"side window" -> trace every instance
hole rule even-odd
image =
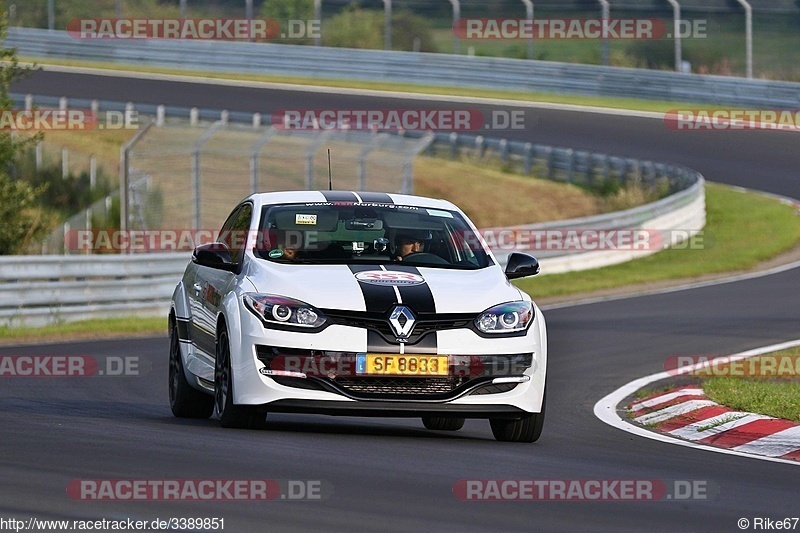
[[[230,250],[232,238],[231,232],[241,209],[241,206],[237,206],[228,217],[222,227],[217,238],[217,242],[224,243]]]
[[[230,250],[232,259],[234,263],[239,263],[242,261],[247,241],[248,234],[250,229],[252,214],[252,204],[244,204],[237,214],[231,229],[229,241],[228,245]]]

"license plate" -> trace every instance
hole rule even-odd
[[[358,374],[384,375],[423,376],[447,376],[449,372],[448,363],[448,356],[412,355],[406,354],[369,354],[359,353],[357,357],[356,367]]]

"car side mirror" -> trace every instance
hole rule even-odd
[[[537,275],[540,271],[540,266],[537,259],[529,255],[515,252],[508,257],[505,273],[508,279],[517,279],[525,277]]]
[[[192,261],[197,265],[228,271],[235,271],[238,267],[232,260],[229,249],[224,243],[215,242],[196,247],[192,256]]]

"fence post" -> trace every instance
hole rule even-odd
[[[25,96],[25,110],[27,111],[31,111],[33,107],[33,97],[30,93]]]
[[[68,221],[63,223],[63,229],[64,237],[62,241],[64,247],[63,252],[64,255],[68,255],[70,253],[66,244],[68,236],[70,229],[70,224]]]
[[[156,113],[157,114],[156,119],[156,126],[159,127],[163,127],[165,122],[165,106],[160,104],[157,108]]]
[[[190,125],[193,126],[197,126],[199,119],[199,112],[198,108],[194,107],[190,109]]]
[[[62,147],[61,155],[62,173],[62,179],[67,179],[69,175],[69,166],[68,168],[69,160],[68,162],[69,157],[68,148],[66,147]]]
[[[484,152],[484,137],[482,136],[477,136],[475,140],[475,149],[477,153],[477,155],[476,153],[478,159],[482,159]]]
[[[153,126],[153,122],[148,122],[146,126],[137,131],[135,135],[123,145],[120,149],[119,185],[120,189],[120,230],[124,232],[128,230],[129,223],[128,218],[128,208],[130,180],[130,150],[149,130]]]
[[[403,174],[401,194],[413,194],[413,158],[408,158],[403,165]]]
[[[567,183],[573,183],[573,178],[575,162],[575,153],[573,149],[567,149],[566,152],[568,161],[567,174]]]
[[[260,170],[259,167],[258,153],[254,153],[250,159],[250,193],[256,193],[258,186],[258,178]]]
[[[85,210],[85,228],[88,233],[92,230],[92,213],[91,206]],[[88,246],[85,253],[90,255],[91,250]],[[66,247],[66,239],[65,241],[65,249]]]
[[[553,169],[553,156],[554,158],[553,149],[550,145],[545,148],[545,157],[546,171],[547,179],[552,181]]]
[[[224,127],[225,123],[218,121],[208,128],[196,142],[193,147],[192,155],[191,178],[192,182],[193,218],[193,229],[197,230],[201,228],[201,183],[200,179],[201,167],[201,152],[204,146],[215,134],[219,129]]]
[[[533,146],[531,142],[526,142],[524,146],[524,171],[526,175],[531,174],[533,161]]]
[[[452,131],[449,137],[450,142],[451,154],[452,159],[456,159],[458,154],[458,133]]]
[[[37,172],[41,172],[43,165],[43,148],[42,141],[37,140],[35,147],[35,164]]]
[[[191,169],[192,204],[193,206],[193,217],[192,228],[196,230],[200,229],[201,215],[200,175],[201,158],[200,153],[200,148],[196,148],[192,154]]]
[[[97,176],[97,172],[96,157],[93,153],[90,157],[90,189],[93,190],[96,188]]]

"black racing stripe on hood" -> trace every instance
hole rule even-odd
[[[398,303],[395,291],[392,286],[385,286],[366,283],[362,283],[357,281],[365,301],[366,312],[383,313],[387,313],[392,306]],[[351,271],[354,275],[360,272],[376,270],[376,266],[366,265],[348,265]]]
[[[429,285],[426,282],[418,285],[404,286],[398,287],[404,305],[412,309],[419,320],[420,314],[435,314],[436,310],[435,301]],[[405,353],[413,353],[436,354],[438,346],[437,335],[435,331],[426,335],[415,344],[407,344],[404,348]],[[386,269],[390,271],[400,271],[417,275],[421,275],[419,271],[416,267],[407,265],[396,265],[386,265]]]
[[[376,192],[359,192],[358,195],[362,200],[363,202],[372,203],[381,203],[392,204],[394,203],[390,196],[386,193]]]
[[[320,191],[328,202],[358,202],[358,197],[354,193],[347,191]]]
[[[396,294],[392,286],[383,286],[358,282],[357,283],[362,292],[364,298],[366,311],[372,313],[377,313],[386,314],[392,306],[398,304]],[[400,353],[400,348],[399,344],[393,344],[388,342],[376,331],[368,330],[367,343],[367,350],[370,352],[387,353]],[[376,270],[376,267],[372,265],[347,265],[354,275],[359,272]]]
[[[435,301],[429,285],[426,282],[418,285],[402,286],[398,287],[404,305],[408,306],[416,313],[432,314],[436,313]],[[415,266],[391,264],[385,266],[388,271],[396,271],[409,273],[421,276],[419,271]]]

